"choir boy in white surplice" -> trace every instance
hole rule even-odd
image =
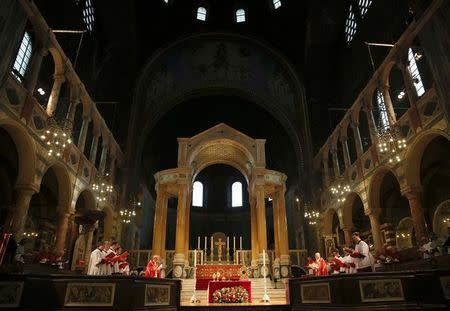
[[[102,261],[104,257],[103,248],[104,247],[103,243],[99,243],[96,249],[91,252],[87,273],[89,275],[101,275],[101,267]]]
[[[106,256],[111,258],[112,259],[117,256],[117,250],[120,246],[119,243],[114,241],[115,242],[112,242],[110,247],[106,255]],[[118,273],[120,273],[119,264],[117,261],[118,260],[112,260],[110,263],[111,274]]]
[[[100,266],[101,275],[111,275],[111,266],[109,262],[107,262],[106,256],[110,247],[110,242],[108,241],[104,241],[103,244],[103,258],[104,258]]]

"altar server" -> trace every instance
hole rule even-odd
[[[104,247],[103,243],[99,243],[96,249],[91,252],[87,273],[89,275],[101,275],[102,272],[100,266],[104,257],[103,248]]]

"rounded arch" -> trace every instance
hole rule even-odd
[[[77,213],[89,210],[95,210],[96,208],[96,199],[94,194],[91,189],[87,188],[83,188],[79,193],[76,200],[75,201],[75,212]]]
[[[53,170],[54,174],[55,174],[58,185],[58,206],[59,212],[69,212],[70,210],[72,199],[72,188],[73,190],[72,184],[69,173],[66,167],[60,163],[55,161],[49,165],[44,169],[44,173],[40,181],[40,187],[42,183],[42,179],[49,170]]]
[[[50,54],[51,53],[54,63],[54,74],[56,75],[63,74],[64,72],[64,64],[63,59],[61,55],[58,50],[54,47],[50,47],[49,50]]]
[[[131,120],[132,124],[146,124],[144,131],[136,127],[130,131],[128,143],[139,147],[134,154],[129,155],[128,161],[135,164],[130,166],[138,167],[144,143],[137,143],[135,139],[144,139],[160,119],[171,109],[190,98],[202,96],[227,93],[234,96],[239,96],[259,105],[272,114],[281,124],[290,136],[296,156],[298,174],[304,169],[303,163],[310,163],[308,150],[310,150],[309,131],[304,88],[294,70],[282,56],[263,43],[249,37],[225,33],[208,33],[188,36],[157,52],[147,63],[144,67],[134,92],[133,109]],[[251,68],[244,68],[233,70],[223,69],[232,67],[238,57],[245,58]],[[262,84],[254,79],[260,73],[268,77]],[[193,65],[183,70],[174,70],[177,65],[189,63]],[[263,66],[254,66],[262,59],[268,60]],[[172,59],[171,66],[167,66],[166,59]],[[244,49],[235,49],[241,45],[245,45]],[[144,115],[149,116],[144,120],[140,120]],[[190,82],[178,84],[181,80]],[[215,75],[211,80],[207,75]],[[256,55],[265,55],[262,57],[252,57]],[[144,135],[135,135],[139,131]],[[205,52],[208,57],[201,57]],[[209,58],[216,59],[209,63]],[[200,48],[192,49],[192,45]],[[130,176],[138,173],[134,171]],[[249,51],[252,56],[249,60]],[[233,58],[233,62],[228,61]]]
[[[362,200],[359,194],[355,192],[350,192],[347,196],[342,207],[342,223],[343,227],[348,228],[352,228],[354,227],[353,220],[353,209],[356,202],[358,199],[361,203],[363,201]]]
[[[377,210],[381,208],[380,196],[381,186],[384,178],[386,174],[391,173],[395,178],[399,185],[400,185],[399,179],[396,173],[390,168],[386,166],[380,166],[374,173],[371,178],[369,182],[368,195],[369,207],[373,210]]]
[[[35,184],[36,160],[35,146],[33,140],[32,140],[24,127],[11,120],[3,119],[0,122],[0,127],[4,129],[9,135],[12,139],[16,147],[18,156],[18,174],[16,182],[16,186],[30,186]]]
[[[433,216],[433,232],[437,234],[439,238],[447,238],[447,228],[450,228],[450,222],[446,220],[450,217],[450,200],[446,200],[439,204]]]
[[[421,180],[420,174],[421,168],[421,161],[425,151],[431,141],[437,137],[441,136],[450,141],[450,136],[445,132],[441,130],[435,129],[424,131],[419,134],[415,137],[407,151],[405,159],[405,165],[408,169],[405,170],[405,175],[407,183],[409,186],[420,189],[422,185]]]

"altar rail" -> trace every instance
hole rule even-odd
[[[115,277],[101,276],[43,275],[24,274],[22,275],[0,275],[0,309],[15,310],[39,311],[46,310],[100,310],[104,311],[133,310],[179,310],[181,284],[180,280],[160,279],[148,279],[135,277],[113,276]]]
[[[427,271],[347,274],[335,275],[323,277],[298,278],[289,280],[289,298],[291,310],[317,310],[321,309],[346,310],[370,310],[441,309],[450,309],[450,270],[429,270]]]

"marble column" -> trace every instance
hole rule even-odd
[[[157,194],[154,221],[153,231],[152,254],[155,255],[160,255],[163,259],[163,250],[165,247],[165,233],[166,235],[165,219],[167,216],[167,194],[164,189],[166,188],[161,185],[156,185],[156,192]]]
[[[280,224],[279,217],[280,219],[279,210],[279,203],[278,192],[272,194],[272,207],[273,211],[274,231],[274,238],[275,258],[279,259],[281,254],[280,251],[280,230],[279,226]]]
[[[259,272],[258,271],[258,267],[259,245],[258,232],[257,211],[257,207],[256,200],[251,194],[250,196],[250,201],[251,223],[251,249],[252,253],[251,264],[254,275],[254,276],[258,276]],[[257,273],[256,275],[254,274]]]
[[[389,89],[390,88],[388,84],[384,83],[380,88],[383,96],[386,109],[390,126],[393,126],[396,122],[396,116],[392,101],[390,96]]]
[[[27,74],[26,75],[24,83],[27,90],[32,94],[34,93],[39,75],[43,59],[43,57],[47,55],[48,53],[48,49],[44,47],[40,46],[37,50],[33,55],[31,61],[30,67]]]
[[[378,132],[377,128],[373,115],[371,108],[372,107],[364,107],[364,110],[366,114],[366,118],[368,123],[369,133],[370,131],[371,144],[377,146],[378,144]]]
[[[277,192],[277,219],[278,239],[279,244],[281,277],[285,278],[289,277],[290,263],[289,248],[288,231],[286,214],[285,201],[285,186]]]
[[[109,145],[107,140],[103,140],[102,147],[102,151],[99,166],[99,170],[101,175],[104,175],[105,173],[106,163],[109,149]]]
[[[186,235],[185,237],[186,229],[186,204],[188,192],[188,188],[187,184],[179,184],[178,195],[177,217],[176,228],[175,251],[174,259],[173,263],[174,267],[173,273],[175,278],[182,278],[185,264],[185,257]]]
[[[256,197],[257,217],[258,234],[259,250],[260,254],[262,254],[262,251],[265,250],[267,251],[267,237],[266,230],[267,232],[266,221],[265,200],[264,189],[264,185],[257,185],[255,193]]]
[[[71,215],[70,213],[63,212],[58,214],[56,233],[56,238],[55,247],[57,252],[63,252],[65,251],[66,239],[68,232],[69,223],[69,219]]]
[[[351,125],[354,137],[355,145],[358,158],[359,157],[364,153],[361,138],[359,128],[359,123],[353,122],[352,121]]]
[[[92,251],[93,233],[95,229],[95,224],[91,224],[93,225],[87,225],[86,228],[86,238],[85,257],[86,267],[88,267],[90,259],[90,256]]]
[[[378,253],[382,252],[383,248],[379,220],[379,215],[381,210],[377,209],[378,210],[372,210],[367,214],[370,220],[371,225],[371,229],[373,238],[374,246],[376,253]]]
[[[30,203],[31,198],[37,191],[30,187],[20,187],[16,189],[17,194],[15,206],[14,210],[11,212],[8,223],[9,223],[9,232],[15,236],[17,241],[21,239],[24,231]]]
[[[185,259],[187,263],[187,265],[189,265],[188,261],[189,257],[189,252],[190,232],[190,211],[191,201],[192,187],[188,186],[187,196],[185,202],[186,207],[185,210],[185,250],[184,255],[185,253]]]
[[[342,229],[344,233],[345,245],[348,247],[353,244],[352,233],[352,229],[349,227],[343,227]]]
[[[412,190],[410,189],[402,194],[408,199],[410,207],[411,215],[413,222],[415,233],[416,239],[419,245],[426,243],[429,239],[426,226],[426,221],[425,219],[421,201],[421,192],[417,190]]]
[[[100,137],[100,133],[94,133],[93,139],[92,140],[90,152],[90,156],[89,158],[91,163],[95,166],[97,152],[99,137]]]
[[[409,100],[411,106],[415,105],[418,99],[418,94],[411,76],[411,74],[406,64],[402,63],[400,66],[400,70],[401,70],[405,86],[405,90]]]
[[[345,136],[340,137],[340,139],[342,146],[343,150],[343,154],[344,160],[345,170],[349,169],[351,165],[351,161],[349,152],[348,143],[347,144],[348,138]]]
[[[340,175],[339,161],[338,163],[337,149],[335,145],[333,145],[331,149],[332,158],[334,174],[335,178],[338,178],[341,174]]]
[[[59,97],[62,84],[65,80],[65,78],[64,74],[55,74],[54,77],[54,81],[51,93],[49,97],[49,98],[47,106],[47,113],[49,116],[53,116],[58,104]]]
[[[90,116],[83,116],[83,121],[78,141],[78,147],[81,153],[83,153],[84,152],[87,134],[89,128],[89,124],[91,121],[91,120]]]

